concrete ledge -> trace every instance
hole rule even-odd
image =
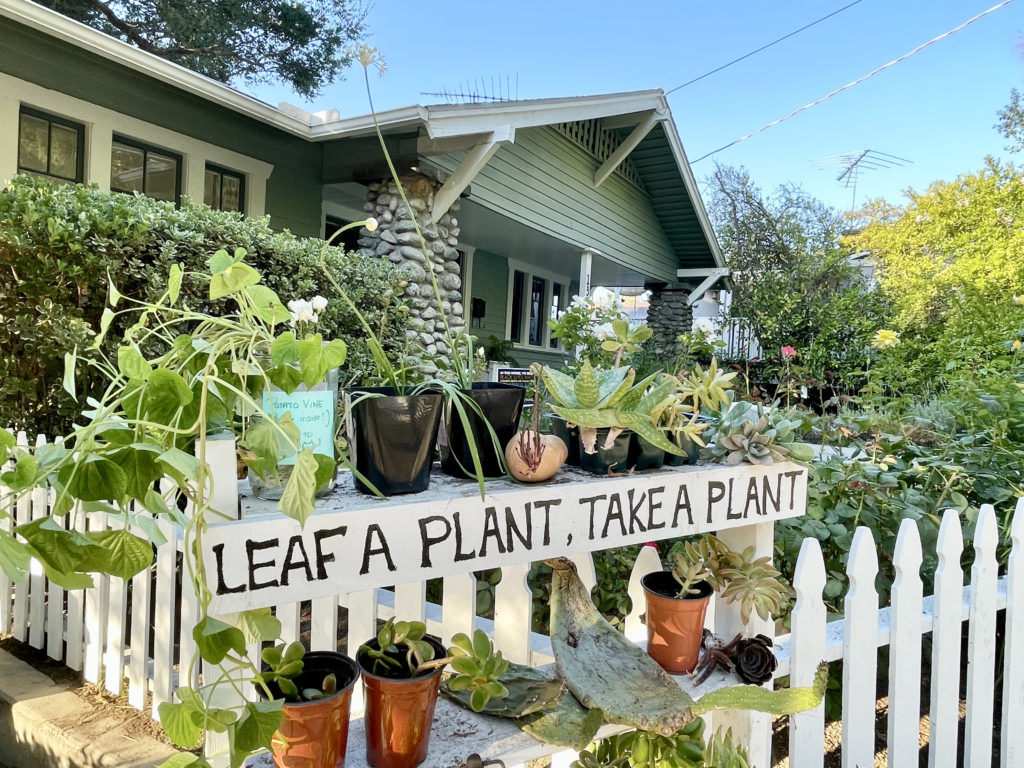
[[[0,765],[16,768],[37,768],[41,766],[60,768],[150,768],[158,765],[177,751],[149,737],[132,738],[115,719],[98,712],[74,693],[56,684],[47,676],[6,652],[0,650],[0,746]]]

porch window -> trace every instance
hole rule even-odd
[[[138,192],[153,198],[178,203],[180,199],[181,189],[181,173],[182,163],[181,156],[164,150],[121,137],[115,137],[112,147],[110,190],[128,193]]]
[[[512,269],[510,276],[509,297],[509,322],[508,337],[513,343],[525,346],[549,349],[559,349],[559,340],[551,338],[549,320],[564,308],[563,304],[568,293],[568,285],[556,277],[526,269]]]
[[[82,182],[84,178],[84,126],[53,115],[26,107],[20,109],[18,149],[18,171],[68,182]]]
[[[204,203],[217,210],[233,212],[244,212],[245,184],[245,177],[240,173],[213,165],[207,163],[205,171]]]

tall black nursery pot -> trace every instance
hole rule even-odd
[[[384,396],[363,398],[350,407],[351,460],[358,474],[353,476],[357,491],[369,494],[375,493],[370,485],[386,496],[420,492],[428,488],[435,441],[443,408],[443,396],[436,392],[397,396],[392,388],[384,387],[349,388],[346,392],[350,405],[366,392]]]
[[[475,444],[484,477],[504,476],[503,464],[504,448],[517,431],[525,397],[525,389],[514,385],[491,382],[476,382],[471,390],[462,390],[463,394],[472,400],[480,409],[486,422],[490,424],[497,436],[498,446],[496,451],[490,432],[470,403],[462,403],[471,428],[468,440],[461,416],[453,403],[445,403],[445,427],[446,441],[441,444],[440,449],[442,471],[451,476],[463,478],[475,478],[475,470],[470,447],[470,440]]]
[[[550,425],[551,433],[563,440],[567,446],[568,452],[567,458],[565,463],[569,466],[580,466],[580,445],[579,428],[574,425],[571,428],[563,417],[552,414],[550,418]]]
[[[627,429],[620,433],[613,442],[611,448],[605,448],[604,445],[609,432],[609,428],[598,428],[594,454],[588,454],[583,448],[581,439],[580,456],[580,465],[582,469],[598,475],[606,475],[610,470],[616,472],[624,472],[628,470],[629,449],[633,433]]]

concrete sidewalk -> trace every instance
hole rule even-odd
[[[124,727],[114,719],[97,711],[70,690],[56,684],[47,676],[6,652],[0,650],[0,746],[0,765],[16,768],[42,768],[52,766],[59,768],[147,768],[158,765],[177,751],[149,737],[131,738]]]

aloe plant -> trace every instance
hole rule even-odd
[[[575,378],[545,366],[542,372],[543,380],[554,401],[553,408],[558,415],[579,427],[584,451],[594,454],[597,428],[609,428],[609,433],[604,447],[610,447],[618,435],[625,429],[631,429],[653,445],[677,455],[682,455],[681,449],[666,438],[663,431],[656,425],[663,415],[677,400],[676,393],[679,383],[674,377],[658,372],[635,383],[635,369],[624,367],[595,371],[587,360]]]

